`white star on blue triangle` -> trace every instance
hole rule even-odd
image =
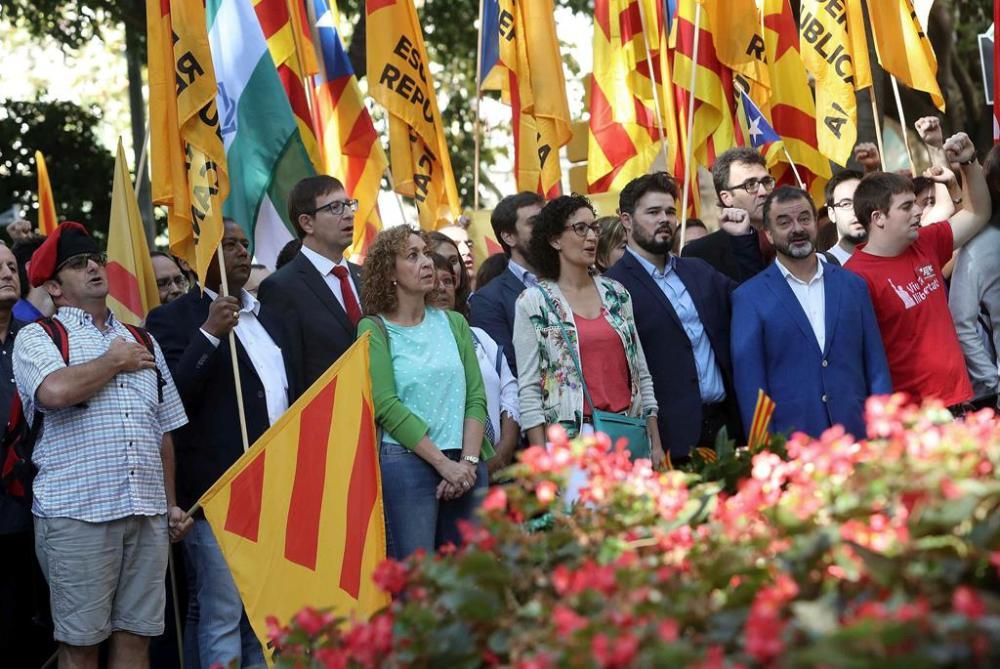
[[[744,91],[741,91],[742,102],[746,116],[748,125],[748,133],[751,146],[756,149],[770,143],[780,141],[780,137],[771,126],[761,111]]]

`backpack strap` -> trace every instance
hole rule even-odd
[[[53,342],[60,354],[65,364],[69,364],[70,355],[68,333],[63,323],[54,317],[37,319],[36,323],[40,325]]]
[[[144,328],[126,323],[122,323],[125,327],[132,335],[135,340],[146,348],[154,358],[155,364],[155,349],[152,337]],[[157,378],[158,392],[158,402],[163,404],[164,398],[163,390],[165,382],[158,366],[155,366],[155,370]]]

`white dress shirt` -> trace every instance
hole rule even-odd
[[[819,261],[817,255],[817,269],[815,274],[809,282],[804,282],[796,277],[777,258],[775,261],[779,270],[785,278],[802,308],[811,326],[821,351],[825,348],[825,310],[824,263]]]
[[[346,258],[342,258],[339,263],[332,260],[304,246],[300,250],[313,265],[324,279],[339,303],[346,310],[340,281],[333,273],[333,269],[337,266],[342,266],[348,270],[349,284],[353,292],[357,305],[361,304],[357,289],[354,283],[354,278]]]
[[[494,340],[482,328],[472,327],[474,347],[482,375],[487,399],[488,419],[491,423],[497,443],[501,435],[501,418],[504,412],[520,424],[517,381],[510,370],[505,357]],[[499,374],[497,368],[499,362]]]
[[[258,319],[261,303],[246,290],[242,290],[240,316],[235,332],[248,356],[264,388],[269,421],[270,426],[274,424],[288,408],[288,382],[281,349],[275,343]],[[201,329],[202,334],[216,347],[221,343],[218,338]],[[218,297],[217,293],[205,287],[204,291],[213,301]]]

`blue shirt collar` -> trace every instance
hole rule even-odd
[[[625,250],[633,256],[651,277],[655,278],[668,275],[675,268],[676,257],[672,254],[668,254],[664,269],[662,274],[658,268],[646,259],[637,253],[629,245]]]
[[[522,284],[527,285],[526,276],[529,272],[526,268],[509,258],[508,261],[508,270],[520,280]]]

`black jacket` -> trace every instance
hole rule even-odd
[[[699,258],[705,261],[715,269],[740,284],[765,269],[768,261],[761,253],[758,240],[759,233],[753,229],[748,235],[735,237],[722,230],[718,230],[700,239],[695,240],[685,246],[681,255],[686,258]]]
[[[509,268],[480,290],[476,291],[469,299],[470,315],[470,325],[484,330],[496,343],[502,347],[509,366],[515,376],[517,375],[516,362],[512,341],[515,307],[515,302],[526,286]]]

